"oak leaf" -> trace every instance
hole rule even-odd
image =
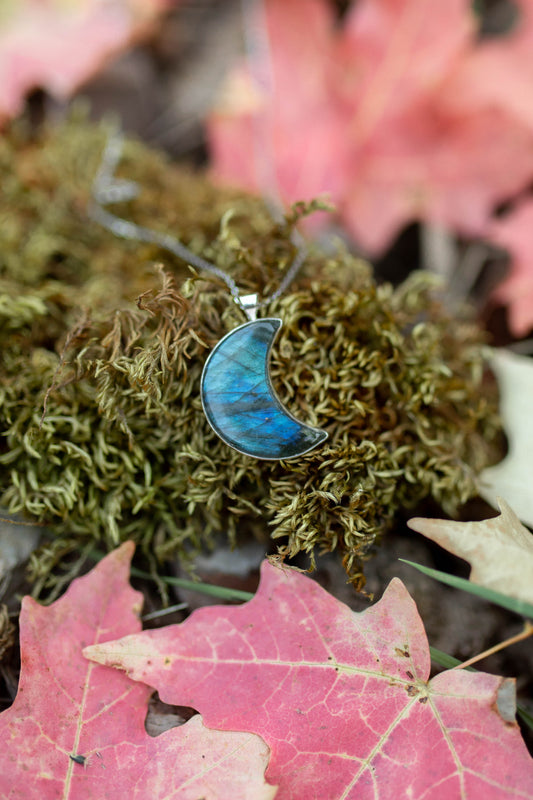
[[[196,610],[184,623],[87,648],[84,653],[96,662],[125,670],[132,678],[157,688],[163,701],[189,705],[201,711],[208,726],[251,731],[260,734],[272,749],[266,779],[279,785],[280,800],[341,800],[395,800],[399,797],[429,800],[528,798],[533,794],[533,763],[526,750],[514,718],[500,701],[513,691],[513,681],[486,674],[449,670],[429,680],[430,659],[426,636],[415,605],[401,581],[393,579],[380,602],[362,613],[353,612],[305,575],[264,562],[259,590],[251,601],[240,607],[213,607]]]
[[[533,534],[523,526],[517,516],[506,502],[500,498],[499,503],[501,514],[497,517],[475,522],[461,522],[449,520],[418,518],[411,519],[408,523],[409,527],[425,536],[471,564],[471,581],[504,594],[533,604]]]
[[[82,655],[82,646],[141,630],[138,616],[142,596],[128,585],[128,570],[134,544],[126,543],[99,563],[90,574],[73,582],[64,596],[46,609],[30,598],[24,598],[20,621],[21,673],[19,689],[14,704],[0,715],[0,799],[49,800],[60,797],[75,800],[103,800],[109,798],[196,800],[200,797],[211,800],[272,800],[277,789],[264,783],[264,772],[268,759],[268,748],[256,735],[207,730],[199,716],[152,739],[144,729],[150,687],[130,680],[122,673],[89,663]]]

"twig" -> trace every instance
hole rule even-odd
[[[505,640],[481,653],[454,667],[451,669],[463,669],[509,646],[526,639],[533,635],[533,625],[530,621],[525,621],[523,630],[518,634]]]

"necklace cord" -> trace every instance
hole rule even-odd
[[[91,200],[88,211],[89,217],[119,238],[154,244],[169,252],[200,270],[208,272],[220,278],[227,286],[234,301],[248,314],[251,309],[257,310],[276,299],[284,292],[295,277],[306,257],[306,248],[300,233],[294,230],[291,236],[291,241],[296,247],[296,252],[293,262],[277,288],[271,296],[252,306],[243,304],[237,284],[230,275],[218,267],[192,252],[176,238],[169,234],[158,232],[119,217],[103,207],[110,203],[122,202],[134,198],[139,192],[138,186],[134,181],[119,179],[114,174],[122,153],[123,137],[117,130],[112,130],[108,136],[102,159],[93,183]]]

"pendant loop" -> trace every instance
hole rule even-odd
[[[250,322],[256,321],[257,317],[258,307],[258,293],[240,296],[239,297],[239,302]]]

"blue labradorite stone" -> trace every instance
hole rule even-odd
[[[269,356],[272,345],[281,326],[281,319],[267,318],[246,323],[227,334],[215,347],[208,358],[202,374],[201,385],[202,402],[208,422],[221,439],[238,451],[256,458],[274,460],[292,458],[303,454],[314,448],[327,438],[327,433],[299,422],[282,405],[273,388],[269,373]]]

